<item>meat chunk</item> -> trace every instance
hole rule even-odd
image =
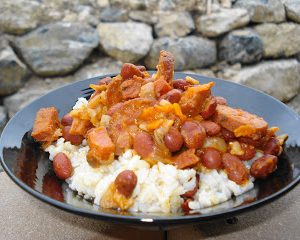
[[[195,154],[195,149],[190,149],[180,153],[177,157],[176,155],[175,162],[176,164],[178,169],[184,169],[189,167],[193,167],[195,165],[200,161],[199,157]]]
[[[174,62],[175,64],[174,56],[170,53],[166,51],[162,50],[160,53],[159,62],[157,66],[157,71],[156,78],[159,79],[165,80],[166,82],[171,84],[172,80],[173,80],[174,70]]]
[[[45,143],[50,143],[53,141],[57,140],[60,135],[61,137],[60,121],[58,115],[57,109],[54,107],[49,107],[47,108],[42,108],[37,112],[31,136],[37,141]]]
[[[158,97],[160,97],[165,94],[169,92],[172,88],[169,83],[162,79],[161,79],[154,81],[154,87],[155,95]]]
[[[76,117],[74,117],[72,122],[71,129],[70,127],[69,133],[73,135],[85,136],[85,135],[90,128],[92,127],[92,122],[91,124],[90,120],[86,120]]]
[[[107,93],[106,91],[107,99],[107,103],[108,107],[110,107],[122,101],[122,94],[120,84],[121,86],[122,80],[118,78],[115,78],[108,84],[107,89]]]
[[[142,78],[138,77],[134,77],[134,78],[126,80],[120,85],[122,96],[123,99],[125,100],[132,99],[138,97],[142,86],[143,86],[145,82]]]
[[[143,75],[142,71],[141,66],[137,66],[133,64],[129,63],[124,63],[122,67],[120,75],[122,76],[123,80],[126,80],[132,78],[134,76],[142,77]]]
[[[216,114],[214,120],[223,127],[232,132],[233,132],[236,137],[249,137],[255,140],[260,138],[265,135],[268,127],[268,125],[266,121],[260,117],[240,109],[236,109],[223,105],[218,105],[216,109]]]
[[[189,87],[187,89],[182,95],[181,100],[180,98],[179,104],[181,107],[182,111],[184,114],[192,116],[192,117],[197,115],[202,111],[203,105],[208,97],[211,95],[211,87],[215,84],[212,82],[206,84]]]
[[[94,128],[89,131],[87,135],[87,142],[90,149],[87,155],[87,160],[89,164],[93,167],[98,167],[102,164],[109,164],[114,158],[115,145],[114,144],[111,140],[105,128],[103,127],[97,127],[99,128]]]

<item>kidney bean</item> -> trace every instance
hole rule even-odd
[[[143,158],[144,157],[148,157],[154,150],[154,145],[153,140],[150,134],[146,132],[139,132],[134,136],[133,141],[133,147],[136,152]]]
[[[227,141],[231,141],[235,139],[235,137],[234,133],[224,128],[221,128],[221,133],[223,137],[225,140],[225,141],[229,142]]]
[[[56,176],[62,180],[64,180],[72,176],[73,168],[70,159],[63,153],[61,152],[57,154],[56,155],[53,160],[53,169],[56,175]]]
[[[267,154],[255,160],[251,167],[250,172],[253,177],[258,178],[265,178],[273,172],[276,168],[278,160],[277,156]]]
[[[131,170],[125,170],[118,174],[118,175],[115,180],[116,189],[117,189],[119,193],[123,194],[127,198],[131,196],[137,183],[137,177],[135,173]]]
[[[183,138],[179,131],[174,127],[170,127],[169,131],[167,133],[164,137],[164,142],[167,147],[171,152],[175,152],[181,149],[181,148],[183,144]]]
[[[171,103],[178,103],[180,101],[181,95],[182,92],[180,90],[176,89],[173,89],[171,90],[159,98],[161,99],[159,100],[164,99],[170,102]]]
[[[253,158],[256,154],[256,151],[254,146],[248,144],[242,143],[240,143],[240,145],[241,147],[244,152],[244,154],[242,155],[238,155],[239,159],[244,160],[249,160]]]
[[[275,156],[279,155],[281,146],[280,145],[279,141],[275,137],[271,137],[266,144],[264,148],[264,153],[267,154],[275,155]]]
[[[263,139],[255,140],[251,139],[253,138],[247,137],[240,137],[239,136],[238,141],[244,143],[257,147],[259,147],[263,145]]]
[[[242,184],[249,179],[249,172],[245,166],[239,158],[235,156],[228,153],[224,153],[222,157],[222,162],[226,172],[227,172],[228,176],[229,179],[237,183],[238,184]]]
[[[187,87],[192,86],[193,86],[192,84],[183,79],[176,79],[178,80],[174,80],[173,83],[173,88],[175,89],[179,89],[183,91],[185,91]]]
[[[227,102],[228,101],[224,98],[220,96],[215,96],[217,97],[213,97],[216,99],[217,103],[217,104],[222,105],[228,105]]]
[[[65,115],[64,115],[61,120],[61,124],[64,126],[71,126],[73,121],[73,119],[69,113]]]
[[[102,79],[101,78],[98,82],[98,85],[108,85],[112,80],[112,78],[110,77],[106,77]]]
[[[217,150],[213,148],[204,148],[203,151],[201,159],[202,164],[206,167],[210,169],[221,169],[222,165],[222,160],[221,153]]]
[[[138,67],[133,64],[129,63],[124,63],[122,67],[120,75],[121,75],[123,80],[126,80],[132,78],[135,74],[135,76],[142,77],[143,75],[142,71]]]
[[[199,188],[199,184],[200,176],[199,174],[196,174],[196,184],[194,188],[194,189],[191,190],[184,193],[185,194],[179,195],[183,198],[193,198]]]
[[[210,121],[202,121],[200,124],[205,128],[206,132],[206,134],[210,136],[214,136],[220,133],[221,129],[220,125],[217,124],[217,123]]]
[[[64,126],[62,129],[62,134],[63,138],[67,141],[69,141],[72,143],[70,144],[76,145],[80,145],[82,142],[84,138],[84,137],[80,135],[76,135],[70,134],[70,132],[71,126]]]
[[[198,123],[194,121],[187,121],[182,125],[181,130],[181,134],[183,137],[185,144],[188,148],[193,148],[198,149],[196,148],[201,148],[203,144],[206,137],[206,132],[204,127],[203,127]]]
[[[215,98],[211,98],[205,102],[203,110],[200,113],[200,114],[204,119],[208,119],[209,118],[216,112],[217,102]]]

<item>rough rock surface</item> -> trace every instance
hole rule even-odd
[[[265,92],[273,96],[282,101],[287,101],[297,95],[300,89],[300,64],[297,60],[293,59],[290,60],[265,61],[256,65],[248,67],[243,68],[237,75],[233,77],[233,81],[250,86]]]
[[[41,96],[54,89],[62,86],[69,83],[107,74],[119,72],[122,65],[122,63],[114,60],[110,58],[106,57],[99,60],[93,63],[84,66],[80,69],[74,74],[66,77],[48,78],[44,79],[37,77],[33,76],[25,85],[25,86],[16,93],[4,99],[4,104],[8,110],[9,117],[11,117],[18,111],[30,102]]]
[[[300,51],[300,25],[293,23],[284,23],[278,24],[269,23],[265,24],[257,25],[255,29],[261,37],[263,41],[264,47],[264,57],[273,57],[275,58],[280,57],[286,57],[294,55]]]
[[[113,7],[109,7],[111,8],[106,8],[102,11],[100,13],[100,20],[104,22],[124,22],[128,20],[128,14],[126,10],[124,9]]]
[[[239,30],[236,30],[229,33],[223,38],[219,45],[219,51],[218,55],[220,60],[224,60],[232,64],[239,62],[244,63],[249,63],[256,62],[260,60],[263,54],[263,44],[262,40],[259,35],[250,29],[243,29]]]
[[[6,124],[7,120],[7,113],[5,108],[3,107],[5,106],[0,106],[0,134],[1,136],[2,131],[4,128]],[[1,169],[1,165],[0,167]]]
[[[0,31],[12,34],[22,34],[36,28],[39,22],[39,16],[41,9],[41,7],[38,1],[30,0],[13,0],[15,1],[7,0],[0,0]]]
[[[150,69],[154,69],[157,63],[160,50],[165,50],[170,51],[174,55],[175,59],[175,70],[182,70],[200,68],[208,66],[213,64],[216,60],[216,46],[214,42],[205,38],[193,36],[189,36],[183,38],[173,39],[165,37],[155,40],[150,51],[145,60],[146,67]]]
[[[249,11],[250,17],[252,22],[260,23],[267,22],[281,22],[285,20],[285,11],[284,6],[281,0],[238,0],[234,5],[234,7],[247,9]]]
[[[287,103],[288,106],[291,107],[294,111],[298,113],[299,116],[300,114],[300,92],[297,96]]]
[[[238,9],[223,9],[219,12],[216,12],[209,15],[201,15],[201,16],[197,18],[196,23],[197,30],[204,35],[210,37],[215,37],[234,29],[247,25],[250,19],[248,13],[246,9],[240,9],[236,8]]]
[[[158,21],[158,17],[154,14],[151,12],[140,10],[136,10],[134,11],[130,11],[129,16],[129,18],[135,21],[142,22],[149,24],[154,24]]]
[[[100,23],[98,26],[98,31],[100,38],[100,42],[101,46],[108,55],[124,62],[136,62],[145,56],[148,52],[153,42],[152,31],[151,27],[143,23],[128,22],[126,23]]]
[[[194,22],[190,13],[188,12],[161,12],[158,17],[158,21],[156,25],[155,26],[155,32],[157,36],[162,37],[173,37],[171,38],[181,37],[185,36],[194,30],[195,28]]]
[[[284,3],[285,8],[286,12],[288,18],[295,22],[300,23],[300,1],[298,0],[285,0]]]
[[[28,71],[26,67],[18,58],[13,51],[8,45],[7,41],[5,39],[1,39],[0,54],[0,96],[2,96],[10,94],[18,90],[23,85],[24,81],[26,78]]]
[[[21,54],[24,60],[37,75],[44,76],[52,76],[63,75],[71,72],[78,68],[82,63],[90,54],[92,50],[98,46],[99,42],[99,37],[96,31],[88,25],[77,23],[52,23],[39,28],[20,38],[15,41],[15,47]]]

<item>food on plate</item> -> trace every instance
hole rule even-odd
[[[255,179],[264,179],[274,172],[287,135],[277,136],[278,127],[270,127],[264,119],[244,110],[230,107],[224,97],[213,95],[211,90],[215,84],[214,82],[202,83],[188,76],[184,79],[174,79],[174,57],[169,52],[161,51],[156,74],[150,75],[143,66],[138,66],[126,62],[117,76],[100,79],[97,84],[89,85],[94,91],[89,99],[79,98],[73,108],[59,120],[57,109],[53,107],[43,108],[37,112],[31,137],[42,144],[42,148],[49,153],[49,158],[53,164],[53,170],[58,178],[66,181],[71,189],[103,208],[111,208],[133,212],[156,213],[176,213],[197,210],[225,202],[233,196],[237,196],[253,188]]]

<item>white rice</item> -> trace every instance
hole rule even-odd
[[[180,195],[192,189],[196,186],[196,171],[193,169],[181,170],[172,165],[159,163],[151,167],[147,162],[143,160],[132,150],[127,151],[117,159],[108,165],[103,165],[98,168],[91,167],[86,160],[86,156],[89,149],[85,140],[78,146],[74,146],[69,142],[65,142],[65,138],[60,138],[45,150],[51,155],[49,157],[51,161],[57,153],[62,152],[66,154],[70,159],[74,170],[72,176],[66,180],[70,188],[86,199],[93,199],[94,203],[99,205],[102,197],[109,186],[115,179],[118,174],[125,170],[133,170],[137,176],[138,181],[132,196],[134,203],[128,211],[134,212],[155,213],[175,213],[181,211],[181,204],[184,202]],[[194,197],[194,201],[189,202],[190,209],[194,210],[206,208],[222,203],[234,196],[240,195],[248,191],[254,187],[253,183],[254,179],[250,178],[248,182],[243,185],[239,185],[229,179],[224,170],[206,170],[199,173],[200,177],[199,188]],[[77,109],[87,105],[87,100],[83,98],[79,98],[73,109]],[[244,161],[247,168],[250,168],[252,161]],[[258,153],[254,159],[260,156]]]

